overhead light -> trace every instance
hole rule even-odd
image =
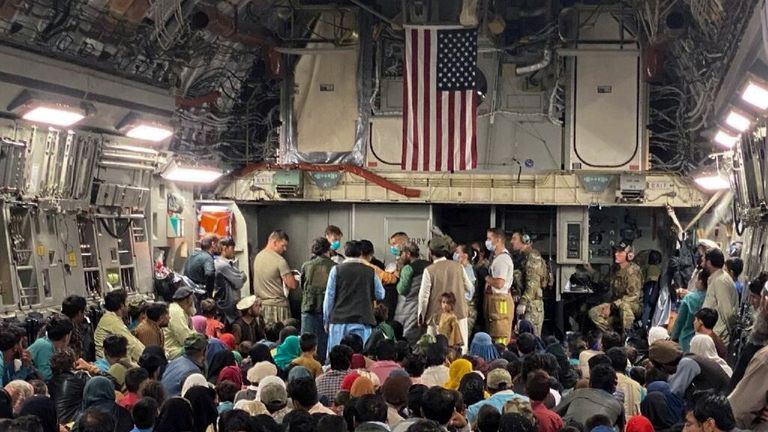
[[[754,107],[755,107],[762,111],[768,110],[768,88],[756,82],[749,80],[741,92],[741,99]]]
[[[751,66],[747,73],[747,77],[742,85],[740,89],[740,97],[742,101],[749,105],[749,108],[757,109],[761,113],[768,110],[768,67],[762,61],[758,59]]]
[[[703,175],[695,177],[694,180],[701,188],[710,191],[714,191],[728,189],[730,188],[730,182],[725,176],[717,174],[719,175]]]
[[[180,164],[173,160],[160,175],[167,180],[180,182],[197,183],[205,184],[213,182],[223,175],[223,171],[217,168],[211,167],[187,165]]]
[[[43,98],[27,90],[23,90],[8,106],[8,111],[18,113],[22,119],[33,122],[46,124],[61,127],[68,127],[73,125],[84,119],[89,113],[89,111],[94,110],[92,105],[85,103],[80,103],[80,106],[75,105]]]
[[[715,135],[713,139],[716,143],[722,147],[729,149],[733,148],[738,142],[740,138],[740,135],[731,132],[725,129],[719,129]]]
[[[173,128],[169,125],[162,122],[145,118],[136,112],[131,112],[116,125],[116,129],[122,132],[128,137],[145,141],[158,142],[165,140],[174,134]]]
[[[735,130],[739,132],[745,132],[749,130],[752,125],[752,121],[747,114],[742,112],[735,109],[731,109],[726,116],[725,121],[726,124]]]

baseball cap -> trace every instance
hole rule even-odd
[[[451,249],[451,242],[447,237],[443,236],[436,236],[430,240],[428,245],[430,250],[442,252],[449,252]]]
[[[278,383],[267,383],[260,387],[260,396],[261,402],[265,404],[268,407],[274,407],[287,404],[288,395],[286,389]]]
[[[494,390],[498,390],[503,389],[510,388],[512,384],[512,379],[508,371],[504,369],[494,369],[488,373],[487,380],[487,385],[489,389]]]

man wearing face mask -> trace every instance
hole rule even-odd
[[[229,326],[236,321],[239,316],[236,306],[241,297],[241,290],[247,279],[246,274],[239,269],[235,256],[235,241],[231,236],[220,240],[221,255],[215,261],[216,279],[216,289],[214,295],[218,306],[224,315]]]
[[[399,260],[401,251],[402,251],[405,245],[410,240],[407,234],[403,232],[396,232],[390,236],[389,242],[390,248],[390,253],[398,259],[398,268],[399,270],[402,266]]]
[[[486,322],[486,327],[494,342],[507,344],[511,336],[515,308],[514,301],[510,292],[514,277],[514,265],[510,254],[505,245],[505,233],[500,228],[492,228],[487,231],[487,237],[485,245],[488,250],[494,252],[490,267],[490,274],[485,279],[485,303],[484,307]]]
[[[343,233],[340,228],[334,225],[328,225],[325,230],[325,239],[329,242],[330,246],[330,258],[334,263],[339,264],[343,262],[345,258],[342,254],[339,253],[342,244],[341,241],[343,237]]]
[[[194,303],[194,292],[189,286],[182,286],[176,290],[173,296],[174,302],[169,305],[169,315],[170,317],[168,327],[164,328],[165,347],[169,360],[175,359],[183,353],[184,341],[190,336],[196,334],[190,325],[190,317],[196,314]]]
[[[311,251],[313,258],[302,265],[301,270],[301,284],[303,291],[301,328],[304,333],[312,333],[318,336],[318,346],[317,353],[323,363],[327,350],[327,336],[323,323],[323,304],[330,271],[336,264],[331,257],[331,244],[326,238],[320,237],[313,241]]]

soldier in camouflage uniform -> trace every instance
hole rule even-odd
[[[514,250],[520,252],[524,257],[524,273],[521,278],[524,282],[522,289],[522,293],[519,304],[517,307],[517,314],[518,318],[523,318],[531,322],[534,326],[536,335],[541,336],[542,328],[544,317],[543,288],[548,285],[548,273],[545,262],[540,253],[532,247],[532,241],[527,234],[517,232],[512,235],[510,242]]]
[[[614,259],[618,269],[610,279],[610,283],[613,300],[612,304],[616,306],[621,312],[623,328],[626,331],[630,329],[636,317],[640,315],[642,307],[642,289],[643,275],[639,266],[631,261],[634,257],[633,247],[626,241],[622,240],[618,245],[614,246]],[[597,326],[600,330],[605,332],[611,330],[610,312],[611,302],[593,307],[589,311],[589,317]]]

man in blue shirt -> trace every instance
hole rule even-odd
[[[74,327],[71,320],[65,316],[54,315],[49,320],[46,326],[46,332],[45,336],[38,338],[28,349],[31,355],[33,364],[40,373],[46,382],[50,380],[52,376],[50,361],[55,352],[68,347]]]
[[[529,402],[528,397],[517,394],[512,389],[512,378],[508,371],[504,369],[495,369],[488,373],[487,380],[487,387],[491,395],[488,399],[480,401],[472,405],[467,408],[467,419],[470,424],[475,424],[478,418],[478,414],[481,408],[486,405],[490,405],[496,408],[499,412],[503,412],[503,408],[508,401],[515,399],[519,399],[523,402]]]
[[[343,337],[349,334],[358,334],[366,342],[371,333],[373,328],[377,323],[373,313],[373,300],[384,300],[385,292],[381,281],[373,269],[362,260],[362,247],[359,241],[350,241],[345,244],[345,261],[332,268],[329,274],[323,306],[324,325],[328,328],[328,350],[340,343]]]
[[[183,382],[188,376],[196,373],[200,373],[205,370],[205,364],[208,342],[206,336],[198,333],[194,333],[184,340],[184,354],[169,363],[162,377],[161,383],[170,397],[179,396]]]
[[[3,360],[0,364],[0,385],[4,387],[10,382],[17,379],[25,380],[32,372],[31,365],[32,362],[30,353],[22,348],[21,341],[25,331],[9,323],[4,323],[0,325],[0,351],[2,351]]]

